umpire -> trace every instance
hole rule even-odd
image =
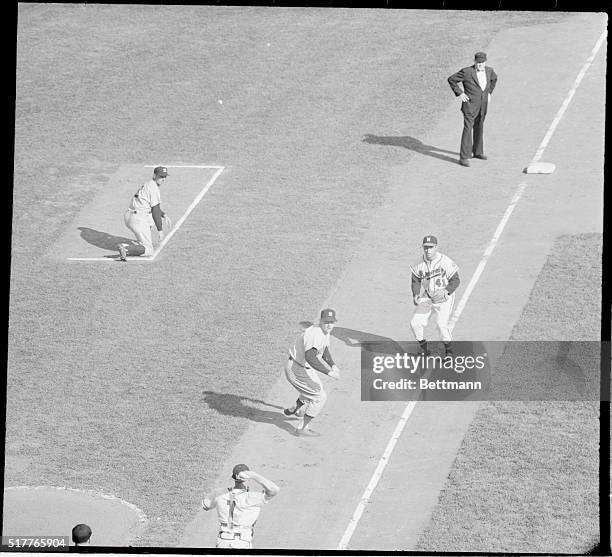
[[[474,64],[460,70],[449,77],[448,82],[455,95],[460,98],[464,122],[461,140],[459,165],[470,167],[469,159],[473,157],[485,160],[483,136],[484,122],[487,112],[489,101],[497,82],[497,76],[493,68],[486,66],[487,55],[483,52],[476,52],[474,59]]]

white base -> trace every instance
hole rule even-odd
[[[554,163],[544,162],[539,162],[531,164],[526,168],[525,168],[524,172],[528,174],[549,174],[553,173],[556,167]]]

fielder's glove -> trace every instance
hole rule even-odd
[[[162,217],[162,226],[164,231],[167,232],[171,230],[172,228],[172,222],[170,218],[166,213]]]
[[[433,303],[437,303],[436,304],[445,302],[448,298],[448,293],[446,289],[441,289],[435,291],[429,295]]]

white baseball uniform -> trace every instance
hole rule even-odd
[[[445,289],[449,281],[458,270],[457,264],[447,256],[438,252],[432,262],[428,261],[424,256],[415,264],[410,267],[413,274],[421,280],[421,295],[422,302],[417,305],[410,323],[412,330],[417,341],[424,340],[424,330],[428,323],[432,310],[437,314],[437,324],[441,338],[445,342],[451,342],[452,338],[448,323],[454,304],[454,292],[448,296],[447,300],[441,303],[433,303],[429,297],[437,290]]]
[[[155,225],[152,217],[151,208],[161,203],[161,194],[160,189],[155,180],[152,179],[145,182],[134,195],[131,200],[130,204],[124,215],[124,220],[127,227],[133,232],[136,237],[137,241],[143,245],[145,249],[144,255],[148,256],[152,255],[154,251],[151,230]]]
[[[312,325],[305,330],[296,340],[289,353],[289,360],[285,367],[286,378],[293,387],[298,391],[300,400],[306,405],[305,413],[312,417],[316,417],[322,409],[327,399],[327,394],[319,377],[319,372],[311,367],[306,361],[305,353],[314,347],[321,356],[330,345],[330,334],[326,334],[318,325]]]
[[[252,549],[253,528],[259,516],[261,509],[268,501],[264,491],[254,492],[233,487],[214,498],[207,510],[211,509],[216,507],[220,526],[216,544],[216,548],[229,548]]]

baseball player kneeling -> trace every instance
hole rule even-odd
[[[284,410],[284,415],[299,415],[303,418],[296,428],[296,435],[316,435],[310,429],[310,423],[321,411],[327,399],[327,395],[317,371],[335,379],[339,379],[339,370],[334,362],[329,349],[330,343],[330,334],[335,326],[336,316],[334,309],[324,309],[321,313],[319,325],[310,325],[298,338],[289,353],[289,358],[285,368],[285,375],[290,384],[298,391],[299,395],[294,405]]]
[[[132,196],[129,206],[124,215],[124,223],[134,234],[137,240],[131,244],[122,243],[117,246],[121,261],[127,261],[127,256],[151,256],[154,252],[152,230],[156,229],[160,243],[164,236],[172,227],[172,223],[169,217],[161,209],[161,195],[160,188],[165,182],[168,175],[166,166],[159,166],[154,169],[153,178],[142,184],[136,193]]]
[[[262,506],[279,493],[280,489],[274,482],[251,470],[244,464],[238,464],[233,467],[232,476],[235,485],[220,495],[210,497],[206,496],[202,501],[202,508],[207,511],[216,507],[219,521],[219,532],[217,537],[216,548],[252,549],[253,529],[259,516]],[[250,479],[257,482],[263,487],[263,491],[250,491],[247,483]]]
[[[427,342],[424,336],[424,330],[428,323],[432,311],[436,313],[437,319],[437,325],[441,338],[444,343],[446,355],[452,355],[452,337],[448,323],[454,304],[454,294],[460,282],[457,264],[447,256],[438,251],[438,242],[436,237],[430,235],[424,237],[422,245],[424,253],[421,259],[415,264],[411,266],[412,276],[412,286],[413,301],[416,308],[410,323],[414,335],[420,346],[422,352],[428,354]]]

